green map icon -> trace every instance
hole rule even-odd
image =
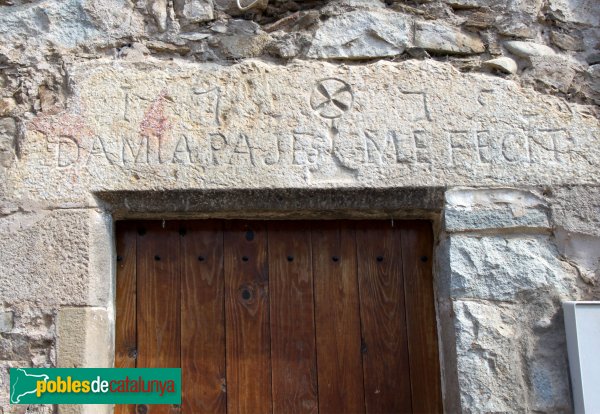
[[[50,377],[45,374],[32,374],[28,373],[26,368],[17,368],[12,370],[11,371],[11,381],[10,400],[11,404],[19,404],[22,397],[36,392],[36,386],[38,381],[42,380],[47,381]]]

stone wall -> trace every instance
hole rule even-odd
[[[600,9],[594,0],[528,0],[334,1],[238,0],[207,0],[44,0],[0,0],[0,412],[52,412],[53,407],[10,407],[6,399],[10,366],[110,366],[114,320],[113,220],[120,218],[221,217],[337,217],[426,218],[436,222],[436,290],[446,411],[451,412],[572,412],[560,301],[600,298]]]
[[[594,193],[594,189],[582,187],[555,194],[533,189],[457,189],[446,192],[445,227],[439,247],[440,303],[441,319],[446,326],[454,326],[447,338],[456,353],[458,369],[456,387],[474,391],[461,394],[461,410],[467,412],[572,412],[565,335],[561,304],[564,300],[597,300],[600,257],[599,238],[592,236],[598,230],[595,224],[586,229],[565,223],[555,212],[567,208],[571,215],[578,215],[577,210],[565,205],[565,195],[580,208],[598,209],[598,199],[583,207],[592,200],[574,196],[579,192]]]

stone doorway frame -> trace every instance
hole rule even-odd
[[[116,257],[114,223],[118,220],[149,219],[199,219],[212,218],[265,219],[387,219],[391,220],[418,219],[431,221],[434,234],[433,265],[434,289],[443,404],[445,412],[453,412],[460,408],[460,397],[458,385],[455,330],[450,299],[448,292],[447,264],[441,258],[439,243],[442,229],[445,187],[391,188],[384,189],[362,188],[330,188],[308,189],[244,189],[160,191],[100,191],[92,193],[98,204],[97,214],[92,215],[90,226],[90,243],[92,253],[89,283],[97,283],[106,298],[105,307],[97,306],[61,309],[58,320],[57,366],[114,367],[115,298]],[[73,406],[60,412],[72,412]],[[88,412],[83,406],[78,412]]]

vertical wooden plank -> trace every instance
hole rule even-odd
[[[318,382],[319,412],[324,414],[335,413],[353,413],[364,412],[365,408],[362,369],[360,323],[355,236],[354,228],[352,222],[321,222],[312,230],[312,246],[314,282]]]
[[[136,364],[137,343],[136,332],[136,232],[133,222],[116,222],[116,321],[115,344],[115,368],[135,368]],[[135,405],[115,405],[115,414],[133,414],[135,410]]]
[[[370,221],[359,224],[356,231],[358,272],[363,344],[363,365],[366,409],[366,413],[402,413],[411,412],[411,391],[409,361],[406,326],[401,252],[399,250],[401,243],[400,232],[393,229],[389,221]]]
[[[180,284],[179,235],[177,222],[170,222],[152,221],[139,225],[137,240],[137,273],[138,352],[137,367],[180,367]],[[165,405],[147,405],[149,413],[165,413],[172,412],[174,407]]]
[[[224,264],[225,286],[227,388],[227,410],[228,414],[243,413],[251,413],[255,414],[270,413],[272,408],[271,395],[270,335],[267,260],[267,237],[265,224],[261,222],[243,221],[225,222],[224,241]]]
[[[412,391],[413,413],[441,413],[443,409],[441,396],[440,373],[433,286],[432,263],[433,239],[431,224],[425,221],[415,221],[411,222],[403,222],[401,233],[407,319],[407,325]]]
[[[273,413],[318,413],[313,287],[313,280],[310,233],[306,222],[279,222],[275,221],[268,224],[268,253],[270,304],[273,409]]]
[[[197,221],[181,222],[182,235],[181,242],[182,277],[181,304],[181,354],[182,376],[182,407],[184,413],[226,413],[225,376],[224,286],[223,269],[223,242],[222,221]]]

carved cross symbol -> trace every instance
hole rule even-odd
[[[310,103],[311,107],[322,117],[328,119],[333,119],[341,117],[344,113],[350,110],[353,104],[354,97],[350,85],[344,81],[334,78],[326,78],[318,82],[315,87],[311,96]]]

